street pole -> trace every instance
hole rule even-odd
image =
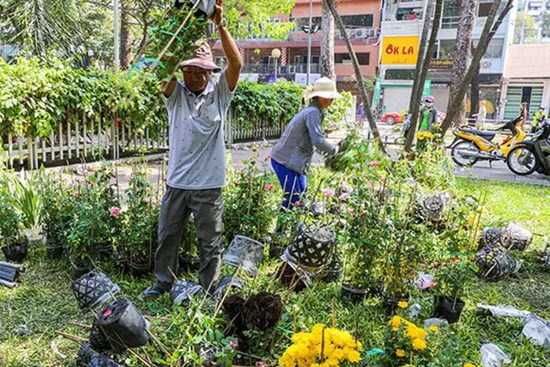
[[[309,17],[308,38],[308,46],[307,67],[307,85],[311,84],[310,83],[310,75],[311,63],[312,33],[312,13],[313,11],[312,0],[310,0],[309,3]]]
[[[114,65],[115,71],[118,71],[120,66],[120,48],[119,25],[119,0],[113,0],[114,18]]]

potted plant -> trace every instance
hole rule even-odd
[[[152,185],[148,182],[146,168],[143,166],[135,166],[126,193],[128,199],[126,209],[122,211],[118,219],[120,222],[120,230],[115,247],[117,254],[132,273],[138,275],[146,273],[151,270],[153,263],[153,257],[157,244],[158,219],[159,215],[159,204],[154,194]]]
[[[473,261],[471,255],[458,254],[454,255],[440,256],[432,265],[434,269],[434,280],[436,284],[434,289],[436,294],[434,301],[434,317],[446,319],[450,323],[454,323],[458,322],[465,303],[461,298],[466,288],[477,270],[477,267]]]
[[[66,235],[68,243],[69,255],[74,271],[74,276],[78,277],[92,269],[92,260],[97,259],[100,245],[112,245],[113,236],[116,231],[117,219],[120,214],[119,204],[115,197],[113,188],[110,182],[114,172],[108,167],[102,167],[88,174],[85,179],[77,184],[75,196],[75,204],[71,220],[67,227]]]
[[[2,185],[4,189],[0,190],[0,243],[3,245],[2,250],[7,260],[20,263],[26,258],[27,252],[27,243],[21,241],[19,229],[20,217],[18,213],[14,212],[7,194],[6,186]]]

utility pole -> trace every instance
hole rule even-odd
[[[119,25],[119,0],[113,0],[114,18],[114,65],[115,71],[118,71],[120,66],[120,48]]]
[[[311,67],[312,39],[312,14],[313,10],[312,1],[314,0],[310,0],[309,3],[309,16],[308,37],[308,46],[307,67],[307,85],[310,85],[310,71]]]

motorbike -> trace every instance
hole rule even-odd
[[[486,160],[490,162],[498,160],[506,160],[512,147],[518,142],[524,140],[527,136],[522,127],[522,120],[519,116],[517,119],[511,120],[496,130],[492,131],[485,131],[474,129],[467,127],[458,127],[453,130],[455,138],[451,145],[451,156],[454,162],[460,166],[472,166],[480,160]],[[502,142],[498,143],[493,141],[498,131],[507,130],[511,131],[511,136],[507,136]]]
[[[536,171],[541,174],[550,175],[550,125],[547,121],[538,128],[535,134],[528,139],[517,143],[510,151],[508,157],[507,164],[510,170],[514,173],[522,176],[529,175]]]

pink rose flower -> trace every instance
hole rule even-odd
[[[267,191],[272,191],[270,190],[274,189],[274,185],[272,184],[265,184],[264,186],[264,190]]]
[[[232,340],[229,344],[232,349],[236,349],[238,346],[238,340],[236,339],[234,340]]]
[[[297,206],[301,206],[301,201],[297,200],[299,201],[294,202],[294,205]]]
[[[348,214],[350,215],[354,215],[355,214],[355,210],[350,208],[349,210],[348,208]]]
[[[335,191],[333,189],[329,188],[324,188],[323,191],[324,196],[327,197],[334,197],[335,195]]]
[[[118,218],[121,212],[121,209],[118,207],[113,207],[109,208],[109,209],[111,217],[116,218]]]
[[[345,192],[341,194],[339,198],[342,201],[346,201],[350,199],[351,197],[349,193]]]
[[[257,361],[255,365],[255,367],[264,367],[266,366],[264,362],[262,361]]]
[[[378,161],[373,161],[369,163],[370,167],[375,168],[379,166],[380,164],[380,162]]]

